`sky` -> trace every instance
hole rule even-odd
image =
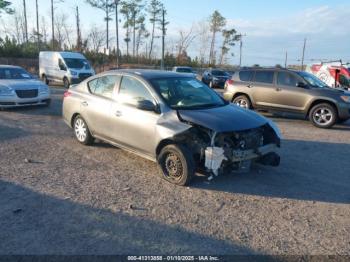
[[[288,55],[288,64],[300,64],[304,41],[306,37],[305,63],[310,63],[321,60],[337,60],[341,59],[346,62],[350,62],[350,28],[348,24],[350,13],[350,0],[315,0],[301,1],[285,0],[281,1],[273,0],[247,0],[243,1],[229,0],[163,0],[168,14],[167,49],[170,53],[174,51],[180,30],[187,31],[194,25],[207,21],[214,10],[218,10],[227,20],[227,29],[235,28],[237,32],[243,33],[242,64],[247,66],[255,64],[268,65],[285,64],[286,51]],[[63,13],[68,15],[70,24],[74,27],[74,7],[78,4],[81,14],[81,23],[85,34],[93,24],[104,29],[103,12],[90,7],[84,0],[66,0],[62,3],[56,0],[56,14]],[[28,24],[30,28],[35,26],[35,0],[27,0],[28,16]],[[47,26],[49,32],[50,0],[38,0],[40,13],[46,16]],[[197,37],[187,51],[191,57],[197,56],[200,43]],[[239,43],[229,52],[234,54],[228,61],[232,64],[239,64]],[[13,0],[13,6],[19,9],[22,7],[22,0]],[[2,14],[2,20],[7,24],[11,24],[11,17]],[[159,53],[160,47],[160,40],[157,40],[156,49]],[[111,22],[111,33],[114,37],[114,23]],[[220,46],[220,37],[215,45]],[[126,48],[122,45],[122,51]]]

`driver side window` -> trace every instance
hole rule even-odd
[[[64,63],[63,63],[62,59],[59,59],[58,63],[59,65],[60,70],[66,71],[67,69]]]
[[[119,91],[118,100],[123,103],[131,105],[136,106],[137,102],[145,100],[149,100],[149,101],[153,102],[154,100],[152,96],[146,87],[138,80],[132,77],[127,76],[123,76]]]

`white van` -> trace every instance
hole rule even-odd
[[[40,52],[39,57],[39,75],[42,80],[47,84],[51,81],[65,84],[64,85],[66,89],[72,84],[77,84],[89,77],[95,74],[95,72],[92,68],[87,60],[82,54],[74,52],[54,52],[46,51],[44,52]]]

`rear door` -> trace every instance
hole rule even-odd
[[[253,80],[249,86],[248,86],[251,90],[251,95],[254,102],[255,106],[260,107],[274,107],[274,99],[275,87],[274,80],[275,74],[274,70],[256,70],[255,73]]]
[[[89,127],[93,133],[99,136],[109,139],[111,138],[110,130],[111,108],[115,90],[116,83],[119,82],[121,77],[118,75],[105,75],[94,79],[88,82],[89,94],[82,99],[81,104],[82,114],[87,122]]]

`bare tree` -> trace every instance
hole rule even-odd
[[[100,30],[96,25],[94,25],[90,27],[90,30],[88,36],[89,41],[89,45],[92,49],[96,53],[100,51],[100,50],[103,46],[106,40],[106,36],[105,32]]]
[[[105,16],[104,19],[106,22],[106,47],[109,51],[109,23],[112,19],[111,16],[113,11],[116,6],[114,0],[87,0],[85,1],[91,5],[91,6],[99,9],[105,12]]]
[[[52,38],[52,48],[54,51],[55,47],[55,24],[54,11],[55,7],[54,9],[54,4],[61,2],[64,2],[64,0],[51,0],[51,22]]]
[[[179,35],[180,37],[177,43],[177,51],[178,49],[177,56],[179,59],[180,55],[187,51],[188,47],[190,46],[193,41],[197,36],[194,32],[194,26],[192,25],[190,29],[187,31],[183,29],[180,29],[179,31]]]
[[[215,59],[216,55],[215,48],[216,34],[222,30],[222,29],[226,24],[226,20],[216,9],[210,18],[210,30],[212,33],[212,37],[210,51],[209,63],[211,64],[215,64]]]
[[[144,43],[144,39],[147,39],[149,36],[150,35],[145,26],[144,20],[145,22],[145,17],[141,17],[143,18],[137,22],[139,23],[137,30],[136,47],[136,54],[137,58],[139,56],[139,52],[140,46]]]
[[[196,42],[198,47],[199,57],[201,65],[202,67],[206,62],[209,47],[210,35],[210,27],[208,22],[206,21],[201,21],[197,23],[196,29],[198,37]]]
[[[67,21],[68,21],[68,17],[66,13],[61,13],[57,15],[56,14],[55,20],[56,36],[59,50],[60,49],[64,49],[66,45],[71,46],[71,41],[72,29],[68,26]]]
[[[153,49],[155,34],[156,25],[158,25],[161,23],[162,15],[163,4],[160,1],[156,0],[151,0],[151,1],[147,9],[147,10],[149,14],[150,18],[149,20],[152,26],[151,37],[149,52],[148,56],[151,58]]]
[[[23,0],[23,11],[24,19],[25,35],[25,41],[28,42],[28,31],[27,16],[26,1],[27,0]]]

